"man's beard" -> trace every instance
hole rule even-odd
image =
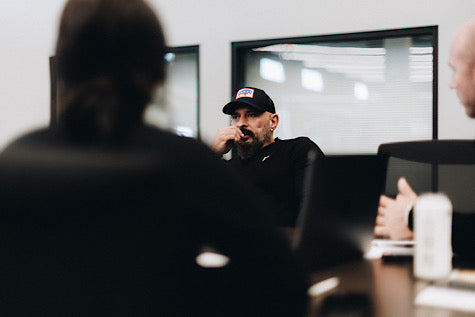
[[[242,127],[241,130],[245,135],[252,137],[251,142],[244,142],[240,141],[236,142],[237,152],[241,159],[247,159],[255,155],[266,143],[270,142],[272,136],[272,132],[270,126],[266,126],[264,130],[260,133],[255,134],[252,132]]]

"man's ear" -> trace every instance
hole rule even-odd
[[[272,132],[273,131],[276,129],[279,122],[279,116],[276,114],[271,114],[270,120]]]

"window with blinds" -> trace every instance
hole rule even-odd
[[[233,74],[233,92],[243,86],[254,86],[265,90],[274,101],[281,121],[275,135],[281,138],[308,136],[319,145],[326,154],[348,154],[375,153],[380,143],[437,138],[437,26],[345,34],[239,42],[232,42]]]

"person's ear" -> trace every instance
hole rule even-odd
[[[271,130],[274,131],[277,127],[279,120],[279,116],[276,114],[271,114],[270,120],[271,126]]]

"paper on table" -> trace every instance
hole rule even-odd
[[[429,286],[424,289],[415,297],[415,305],[429,306],[469,312],[475,312],[475,291],[453,288],[438,286]]]
[[[369,250],[365,255],[365,258],[369,259],[373,259],[380,258],[383,256],[412,256],[414,252],[414,240],[398,240],[378,239],[374,239],[371,244],[371,248]]]
[[[470,288],[475,290],[475,270],[473,269],[455,269],[457,270],[453,270],[452,274],[450,275],[449,282],[448,282],[450,286],[461,287]]]
[[[415,241],[413,240],[400,240],[382,239],[373,239],[372,244],[373,245],[385,247],[383,246],[391,246],[389,247],[396,246],[411,246],[415,245]]]

